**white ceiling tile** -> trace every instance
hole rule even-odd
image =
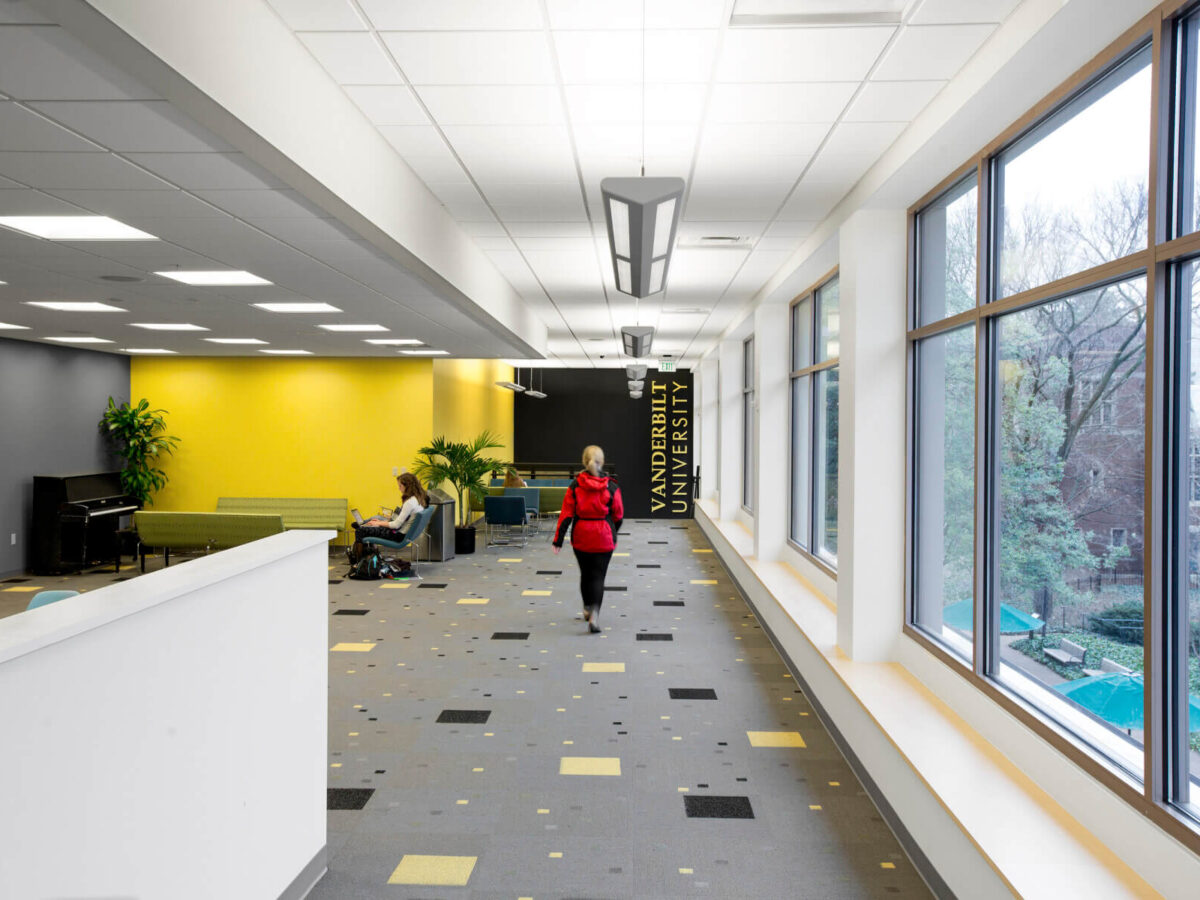
[[[450,214],[458,221],[491,221],[495,219],[495,215],[478,193],[472,187],[470,192],[466,191],[456,192],[455,196],[439,198]],[[454,188],[471,187],[470,185],[450,185]]]
[[[44,101],[31,104],[35,109],[57,122],[82,134],[113,151],[182,152],[231,151],[232,147],[185,117],[166,101]]]
[[[548,0],[547,4],[552,29],[641,29],[644,23],[647,29],[689,29],[696,28],[715,29],[724,25],[725,0],[607,0],[601,4],[593,0]]]
[[[693,286],[702,287],[725,286],[740,267],[748,255],[745,251],[739,251],[723,249],[717,250],[700,250],[680,249],[673,254],[669,276],[671,291],[684,291]]]
[[[815,220],[805,221],[781,220],[769,225],[763,236],[770,239],[801,239],[812,233],[820,222]]]
[[[542,196],[534,191],[527,202],[519,203],[492,203],[497,215],[503,222],[532,221],[540,221],[548,218],[563,221],[586,221],[586,213],[580,196],[558,198]]]
[[[40,151],[95,152],[102,151],[102,148],[74,134],[28,108],[13,102],[0,102],[0,151]]]
[[[498,178],[507,178],[517,182],[569,181],[577,177],[567,129],[563,126],[446,126],[443,130],[453,147],[472,174],[483,181]]]
[[[431,30],[505,30],[538,29],[544,25],[538,0],[427,0],[359,0],[364,11],[376,29],[382,31]]]
[[[642,106],[643,87],[639,85],[567,85],[565,89],[568,111],[574,124],[639,124],[643,121]],[[646,84],[645,89],[645,121],[657,124],[691,124],[700,122],[704,115],[704,107],[707,84]]]
[[[907,123],[888,122],[884,123],[842,123],[836,126],[828,141],[805,175],[805,180],[853,184],[870,167],[905,128]]]
[[[732,29],[726,32],[716,78],[721,82],[781,82],[858,81],[863,79],[896,29],[888,27],[749,29]]]
[[[908,26],[903,29],[873,74],[873,79],[881,81],[898,80],[936,80],[952,78],[995,29],[995,25],[948,25]]]
[[[558,203],[575,201],[583,202],[578,181],[523,183],[504,180],[480,181],[480,186],[489,201],[497,204],[518,205],[529,203],[536,199],[544,199]]]
[[[836,122],[860,82],[803,82],[775,84],[715,84],[709,108],[709,121],[716,123],[775,122]]]
[[[110,216],[142,228],[137,222],[165,218],[192,218],[196,217],[225,218],[225,213],[188,193],[178,190],[133,190],[84,189],[80,190],[53,190],[51,194],[95,214]],[[151,228],[145,227],[151,233],[157,233]]]
[[[511,251],[516,249],[513,242],[507,235],[491,236],[480,235],[473,238],[476,244],[484,251],[503,250]]]
[[[709,220],[723,221],[733,217],[766,221],[772,218],[792,187],[792,183],[745,183],[727,182],[720,184],[694,184],[687,198],[683,213],[692,221]]]
[[[758,240],[755,245],[755,251],[793,251],[798,245],[800,241],[800,237],[763,237]]]
[[[240,153],[128,153],[128,158],[182,188],[199,190],[208,189],[271,189],[285,187],[284,183]]]
[[[343,89],[374,125],[428,125],[430,120],[407,85],[348,85]]]
[[[290,28],[295,31],[357,31],[366,30],[367,26],[355,8],[355,4],[349,0],[267,0]]]
[[[797,186],[778,216],[779,220],[805,221],[822,220],[845,195],[851,184],[835,184],[808,182],[807,179]]]
[[[428,184],[463,183],[470,181],[467,174],[448,148],[443,147],[439,155],[405,155],[404,160],[419,178]]]
[[[414,84],[555,84],[554,71],[545,33],[541,31],[486,32],[389,32],[382,36],[410,82]]]
[[[377,85],[400,84],[403,80],[373,36],[366,32],[308,32],[297,35],[336,82],[343,85]]]
[[[566,238],[591,240],[593,236],[591,228],[587,223],[543,221],[530,223],[514,223],[509,230],[513,237],[519,240],[523,238]]]
[[[21,189],[0,189],[0,216],[55,215],[85,215],[87,211],[41,191]]]
[[[725,153],[706,151],[698,158],[693,179],[697,183],[721,183],[733,181],[786,182],[789,186],[801,175],[811,156],[785,156],[761,155],[746,157]]]
[[[573,127],[575,142],[580,159],[594,160],[600,158],[629,159],[640,160],[644,151],[647,157],[679,159],[690,159],[694,152],[699,130],[697,124],[673,125],[648,124],[644,129],[639,125],[604,125],[582,124]]]
[[[99,58],[61,28],[13,26],[0,27],[0,92],[19,100],[157,99],[155,94],[115,67]]]
[[[1022,0],[924,0],[910,17],[908,22],[915,25],[965,23],[998,23],[1003,21]]]
[[[56,24],[54,20],[33,9],[31,5],[23,0],[8,0],[0,5],[0,24]]]
[[[524,251],[561,251],[594,254],[595,250],[594,242],[590,236],[569,237],[523,236],[515,238],[517,247]]]
[[[409,126],[379,126],[378,130],[403,157],[413,156],[432,157],[441,156],[447,152],[445,142],[436,128],[431,125],[411,125]]]
[[[463,230],[468,234],[474,236],[503,236],[508,233],[502,224],[493,220],[490,222],[472,222],[462,223]]]
[[[807,123],[746,123],[738,127],[707,127],[701,140],[701,156],[731,156],[742,161],[753,161],[758,155],[808,157],[812,155],[829,132],[831,127],[827,124]]]
[[[311,217],[262,218],[247,219],[248,223],[287,243],[318,241],[333,241],[346,239],[348,234],[345,228],[336,219]]]
[[[843,118],[848,122],[884,122],[911,121],[945,85],[945,81],[898,81],[892,82],[868,81]]]
[[[674,31],[558,31],[553,34],[564,84],[706,83],[711,79],[718,32],[710,29]]]
[[[4,152],[0,154],[0,173],[17,182],[32,187],[46,189],[83,189],[100,185],[120,189],[170,189],[169,185],[117,156],[107,153],[60,153]]]
[[[321,216],[323,214],[292,190],[215,190],[211,191],[197,191],[197,195],[236,217],[247,219]]]
[[[557,86],[541,85],[474,85],[468,86],[450,85],[420,86],[417,91],[436,122],[441,125],[523,125],[560,124],[564,123],[561,95]]]

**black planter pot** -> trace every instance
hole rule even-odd
[[[456,555],[460,555],[471,554],[475,552],[475,546],[476,530],[474,526],[456,526],[455,531],[455,551]]]

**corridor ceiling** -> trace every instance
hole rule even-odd
[[[0,230],[0,323],[26,326],[0,335],[25,340],[91,335],[113,341],[97,349],[160,348],[196,355],[247,355],[266,349],[300,349],[327,356],[394,355],[396,348],[365,343],[369,337],[411,338],[462,357],[545,358],[545,365],[620,365],[620,327],[639,323],[657,328],[654,351],[694,363],[738,317],[836,205],[1017,6],[1017,0],[926,0],[832,3],[825,0],[575,0],[268,0],[275,16],[393,150],[394,165],[409,167],[532,312],[536,329],[463,298],[328,203],[289,168],[263,165],[132,73],[123,58],[110,58],[55,21],[55,3],[0,1],[0,216],[105,214],[149,233],[158,241],[60,242]],[[681,175],[688,183],[668,290],[640,301],[615,292],[599,198],[602,177],[637,175],[644,159],[646,175]],[[729,20],[757,13],[810,16],[832,9],[889,9],[900,17],[894,24],[744,27]],[[191,288],[152,273],[175,269],[246,269],[274,284],[240,288]],[[69,315],[26,305],[37,300],[103,300],[124,311]],[[269,313],[251,303],[322,301],[343,311],[322,316]],[[317,324],[381,324],[388,333],[328,333]],[[134,323],[194,323],[208,332],[148,332]],[[207,337],[252,337],[269,343],[247,347],[206,342]]]

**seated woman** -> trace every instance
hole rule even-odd
[[[526,482],[520,477],[515,468],[509,468],[506,473],[503,484],[504,488],[522,488],[527,487]]]
[[[376,537],[399,542],[403,539],[408,528],[419,513],[429,504],[426,492],[417,478],[412,473],[406,472],[396,478],[402,494],[402,504],[394,513],[392,519],[382,516],[375,516],[361,524],[353,523],[358,541],[368,537]]]

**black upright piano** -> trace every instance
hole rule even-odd
[[[120,561],[120,546],[117,532],[120,519],[141,508],[136,499],[124,493],[119,472],[64,476],[35,476],[33,493],[32,568],[34,573],[44,575],[76,571],[96,560],[112,559],[118,572]]]

